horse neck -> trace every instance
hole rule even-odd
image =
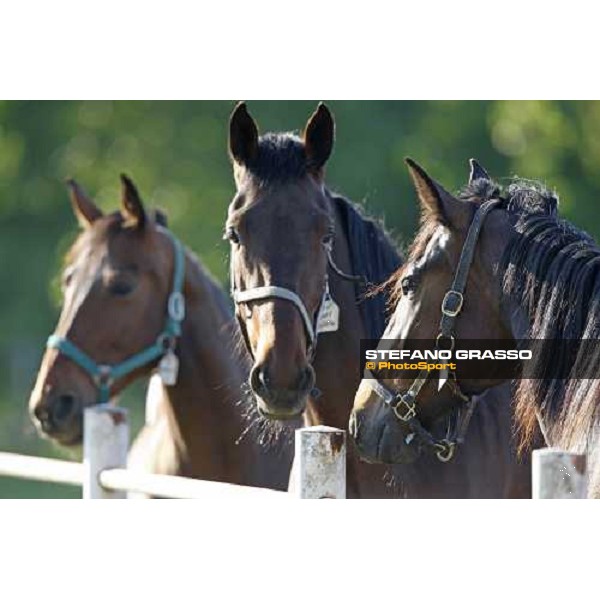
[[[389,479],[397,494],[409,498],[531,498],[531,469],[530,454],[519,456],[514,432],[513,408],[511,400],[511,382],[487,390],[480,396],[463,445],[458,448],[455,456],[449,463],[442,463],[433,454],[421,456],[414,464],[390,466]],[[443,421],[436,426],[436,435],[443,435],[446,427]],[[543,440],[537,438],[533,447],[543,446]],[[490,455],[495,459],[490,462]]]
[[[179,470],[186,474],[212,479],[241,482],[249,451],[235,443],[244,428],[242,412],[236,404],[247,370],[241,358],[234,358],[236,341],[232,321],[223,292],[189,253],[186,257],[186,277],[184,286],[186,301],[186,315],[179,344],[180,369],[177,385],[170,387],[164,386],[163,395],[169,407],[170,419],[183,467]],[[247,455],[240,455],[243,449]]]

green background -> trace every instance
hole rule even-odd
[[[226,148],[228,118],[234,102],[0,102],[0,450],[79,459],[77,451],[66,451],[37,438],[25,409],[46,336],[52,331],[61,304],[55,283],[63,254],[77,232],[63,180],[74,176],[106,211],[116,209],[119,196],[119,174],[124,171],[134,179],[148,205],[165,208],[173,231],[200,256],[205,265],[225,283],[228,245],[221,240],[224,216],[234,188]],[[327,169],[328,186],[365,205],[368,212],[381,217],[400,243],[410,241],[417,224],[417,209],[403,158],[411,155],[448,188],[454,191],[467,181],[469,157],[476,157],[498,180],[516,175],[541,180],[560,194],[562,214],[598,238],[600,226],[596,208],[600,189],[600,102],[460,102],[361,102],[337,101],[328,103],[337,121],[336,147]],[[262,132],[269,130],[301,130],[317,102],[248,102]],[[0,497],[79,497],[80,490],[0,478]],[[134,424],[140,426],[145,383],[140,382],[125,394],[124,403],[132,410]]]

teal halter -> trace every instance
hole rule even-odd
[[[91,378],[99,392],[98,403],[105,403],[109,401],[111,388],[114,382],[118,379],[174,350],[177,340],[181,335],[181,324],[185,316],[185,299],[182,292],[185,270],[185,261],[184,250],[181,242],[166,229],[160,228],[172,241],[174,249],[174,269],[172,290],[169,296],[166,322],[164,328],[154,343],[145,349],[115,365],[107,365],[98,363],[65,337],[54,334],[47,339],[46,347],[58,350],[84,370]]]

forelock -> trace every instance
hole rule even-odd
[[[267,133],[259,138],[257,157],[245,168],[261,182],[266,183],[288,181],[305,177],[308,171],[307,161],[304,144],[298,136],[292,133]]]

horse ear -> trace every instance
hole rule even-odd
[[[67,183],[73,211],[81,227],[88,228],[98,219],[102,217],[103,213],[87,195],[74,179],[69,179]]]
[[[333,116],[327,106],[323,103],[319,103],[318,107],[308,120],[304,133],[304,142],[306,155],[309,168],[318,171],[323,167],[332,152],[335,134],[335,125]]]
[[[405,160],[418,195],[423,211],[426,214],[435,216],[439,221],[450,227],[459,227],[469,218],[470,212],[465,203],[456,198],[444,189],[442,185],[433,180],[425,171],[423,168],[410,158],[406,158]]]
[[[165,228],[168,228],[168,218],[167,213],[163,210],[159,208],[157,208],[154,212],[154,220],[156,224]]]
[[[122,189],[121,206],[121,213],[127,225],[142,229],[146,222],[146,215],[145,210],[137,189],[130,178],[123,174],[121,176]]]
[[[230,118],[229,129],[229,152],[232,159],[237,163],[241,165],[248,165],[256,158],[258,151],[258,129],[254,120],[247,110],[245,102],[239,102],[235,108]]]
[[[475,180],[479,179],[490,180],[491,178],[487,172],[476,159],[472,158],[469,161],[470,167],[469,184],[473,183]]]

